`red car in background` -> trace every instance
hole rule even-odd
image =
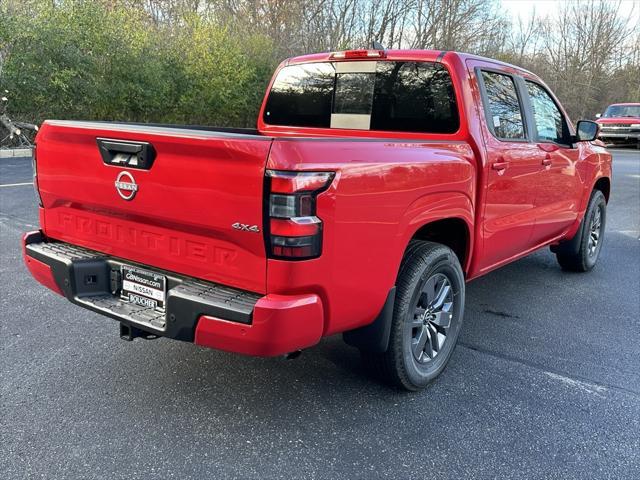
[[[598,119],[597,122],[600,126],[599,139],[607,144],[614,145],[630,145],[640,149],[640,103],[618,103],[609,105],[601,116],[597,115]]]

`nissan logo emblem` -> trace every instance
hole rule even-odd
[[[115,186],[117,191],[121,198],[128,201],[133,199],[136,194],[138,190],[138,186],[135,181],[133,177],[130,173],[126,171],[121,171],[118,175],[115,182]]]

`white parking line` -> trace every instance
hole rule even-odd
[[[24,183],[3,184],[0,184],[0,187],[11,187],[20,186],[33,185],[33,183],[31,182],[26,182]]]

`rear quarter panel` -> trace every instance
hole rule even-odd
[[[267,271],[267,288],[270,293],[291,294],[307,292],[317,293],[323,300],[325,319],[324,336],[370,323],[381,310],[389,290],[395,283],[401,258],[410,239],[421,226],[431,221],[449,217],[463,218],[472,233],[476,178],[473,153],[467,142],[458,142],[346,139],[283,139],[274,140],[267,167],[279,170],[336,171],[336,177],[328,190],[319,195],[317,214],[323,221],[323,254],[317,259],[297,262],[269,260]]]

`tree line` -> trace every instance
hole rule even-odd
[[[36,123],[46,118],[66,118],[241,126],[253,126],[264,90],[274,69],[283,58],[304,53],[367,47],[375,40],[390,48],[422,48],[466,51],[517,64],[540,75],[558,95],[573,119],[592,116],[614,101],[640,101],[640,28],[637,21],[640,11],[630,17],[622,12],[620,0],[575,0],[551,4],[557,12],[537,12],[526,21],[510,19],[502,10],[500,0],[38,0],[0,0],[0,88],[9,90],[13,116]]]

